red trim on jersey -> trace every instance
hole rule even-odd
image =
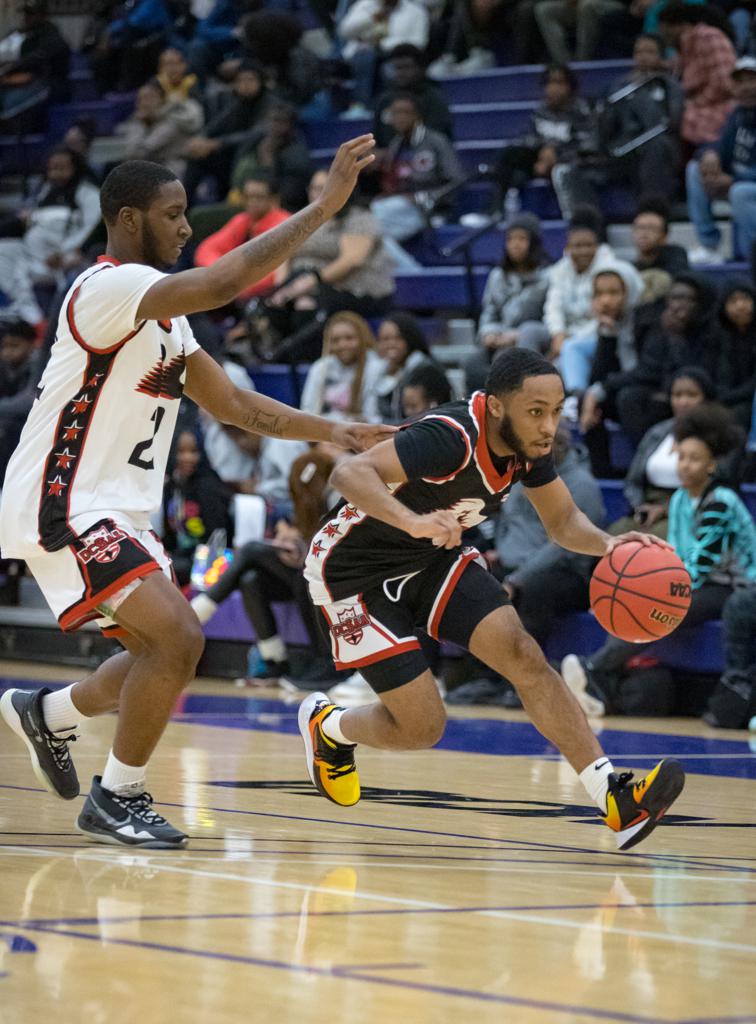
[[[75,289],[66,307],[66,319],[72,335],[78,344],[88,352],[99,354],[109,354],[117,350],[141,331],[146,324],[146,320],[126,336],[111,346],[104,348],[95,348],[87,344],[78,330],[75,322],[74,305],[82,286],[96,274],[108,267],[102,267],[83,282]]]
[[[471,405],[474,416],[478,426],[478,436],[475,447],[476,460],[490,488],[497,492],[503,491],[511,483],[517,464],[517,459],[513,458],[511,465],[504,475],[498,473],[493,464],[486,435],[486,394],[480,390],[472,396]]]
[[[477,550],[460,556],[460,559],[450,577],[439,593],[435,610],[428,626],[428,632],[435,639],[440,639],[438,635],[438,628],[454,589],[459,579],[469,563],[475,560],[479,554]]]
[[[104,636],[109,639],[122,639],[130,636],[131,634],[124,628],[116,624],[112,626],[101,626],[99,627],[103,635]]]
[[[162,571],[158,563],[154,561],[137,567],[124,574],[100,591],[79,601],[64,612],[58,619],[59,625],[64,632],[73,631],[77,629],[86,622],[103,616],[96,606],[104,602],[107,598],[133,581],[147,576],[156,571]]]
[[[463,436],[466,448],[465,454],[460,466],[447,476],[440,478],[427,477],[423,478],[424,482],[440,484],[450,481],[467,466],[472,454],[472,448],[470,438],[466,431],[461,424],[451,418],[444,415],[436,414],[425,416],[420,422],[424,422],[430,419],[435,419],[440,420],[457,429]]]

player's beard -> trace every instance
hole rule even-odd
[[[162,259],[160,255],[158,241],[157,237],[146,218],[142,220],[142,245],[144,262],[148,265],[160,270],[166,270],[170,268],[171,264]]]
[[[498,430],[499,438],[507,447],[511,449],[520,461],[527,461],[527,456],[524,450],[525,443],[515,429],[510,416],[505,413],[500,421]]]

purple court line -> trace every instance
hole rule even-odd
[[[373,823],[345,821],[339,822],[332,819],[313,818],[300,815],[285,815],[279,813],[164,802],[159,802],[159,806],[250,816],[334,826],[342,826],[452,838],[486,841],[513,846],[527,852],[534,850],[559,852],[569,854],[583,854],[623,859],[622,868],[639,867],[663,868],[667,867],[714,870],[724,872],[756,873],[756,868],[714,863],[683,855],[646,853],[640,851],[631,855],[615,851],[605,851],[559,844],[511,839],[503,837],[490,837],[463,833],[443,832],[406,826],[388,825]],[[46,789],[0,784],[0,788],[47,794]]]
[[[438,915],[514,912],[597,910],[615,909],[620,910],[674,908],[755,906],[756,901],[664,901],[640,903],[596,903],[549,905],[517,905],[423,908],[370,908],[362,910],[316,911],[307,911],[306,917],[318,917],[404,916],[413,914]],[[147,923],[230,920],[242,921],[299,918],[303,915],[301,910],[253,913],[147,915],[129,915],[113,917],[84,918],[34,919],[19,921],[0,921],[0,928],[15,929],[34,927],[53,929],[69,926],[85,927],[143,922]]]
[[[106,945],[115,945],[246,965],[326,978],[346,980],[474,1001],[543,1010],[559,1014],[580,1015],[600,1020],[616,1021],[625,1024],[675,1024],[659,1018],[582,1006],[484,992],[477,990],[379,976],[354,970],[350,967],[329,969],[274,960],[136,940],[107,938]],[[20,928],[57,936],[103,942],[99,935],[25,924]]]

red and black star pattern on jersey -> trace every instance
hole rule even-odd
[[[56,551],[66,546],[74,535],[68,521],[68,513],[70,493],[89,429],[100,394],[118,350],[109,352],[89,351],[81,385],[63,408],[59,417],[53,443],[45,464],[38,511],[38,527],[40,542],[46,551]]]
[[[165,363],[166,351],[161,344],[161,358],[142,378],[136,388],[137,391],[155,398],[171,399],[181,399],[183,392],[183,384],[181,380],[185,370],[186,361],[183,351]]]

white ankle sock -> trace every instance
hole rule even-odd
[[[258,649],[263,659],[267,662],[281,663],[287,660],[287,654],[285,646],[282,640],[277,634],[272,637],[267,639],[258,639],[257,644]]]
[[[354,746],[354,742],[345,736],[341,728],[341,720],[347,709],[343,708],[331,712],[324,720],[321,727],[324,733],[327,737],[335,742]]]
[[[42,699],[42,711],[48,729],[52,732],[70,731],[78,724],[80,720],[89,717],[82,714],[76,706],[72,698],[72,691],[76,683],[59,690],[45,695]]]
[[[111,749],[102,778],[101,785],[105,790],[127,797],[136,796],[145,791],[146,766],[135,767],[124,764],[117,759]]]
[[[612,763],[606,756],[602,756],[587,766],[584,770],[579,773],[579,779],[590,796],[598,807],[602,814],[606,814],[607,810],[608,776],[614,771]]]
[[[206,594],[200,593],[191,600],[190,604],[202,625],[211,619],[217,610],[218,605]]]

